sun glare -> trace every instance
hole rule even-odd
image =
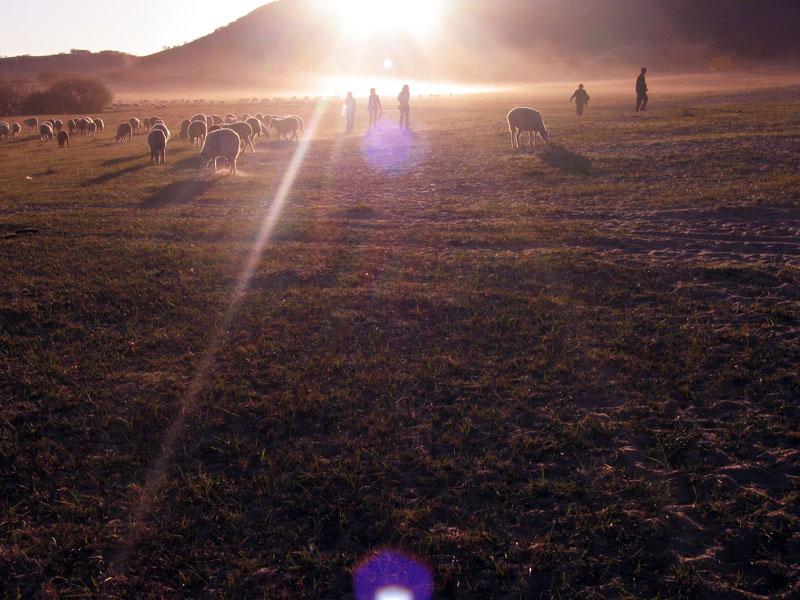
[[[371,0],[323,0],[334,7],[341,19],[343,28],[352,34],[369,35],[382,32],[397,31],[404,31],[419,36],[427,35],[437,27],[444,0]]]

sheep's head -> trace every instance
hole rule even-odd
[[[548,130],[544,129],[542,133],[540,134],[543,140],[549,144],[549,134]]]

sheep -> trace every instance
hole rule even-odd
[[[263,122],[265,119],[264,115],[263,114],[259,112],[254,115],[258,120]]]
[[[145,129],[145,130],[149,131],[150,124],[150,120],[149,117],[145,117],[142,123]]]
[[[95,118],[93,121],[96,127],[96,131],[99,133],[104,131],[104,122],[103,120],[99,118]]]
[[[132,139],[133,128],[129,122],[124,122],[118,126],[116,134],[115,141],[124,143],[126,137],[130,142]]]
[[[188,130],[190,126],[191,122],[190,120],[186,119],[181,122],[180,128],[179,139],[188,139]]]
[[[300,127],[299,121],[294,117],[279,118],[273,117],[270,121],[270,129],[276,129],[280,137],[286,140],[286,134],[291,133],[291,139],[298,140],[297,131]]]
[[[207,122],[208,117],[201,113],[199,113],[194,115],[188,120],[193,121],[200,121]]]
[[[285,118],[292,117],[298,120],[299,126],[300,131],[303,132],[304,130],[304,121],[300,116],[296,115],[286,115]]]
[[[0,124],[0,139],[8,139],[9,134],[10,132],[10,128],[8,123],[4,122]]]
[[[227,113],[224,119],[225,123],[233,123],[237,121],[237,119],[235,115],[231,113]]]
[[[216,114],[212,114],[211,116],[213,123],[213,124],[217,124],[221,125],[224,121],[224,120],[220,115]]]
[[[249,124],[240,122],[234,122],[236,123],[223,124],[222,127],[236,131],[244,145],[244,152],[249,148],[251,152],[254,152],[254,148],[252,143],[253,131]]]
[[[56,139],[58,143],[58,148],[63,148],[65,143],[69,147],[70,146],[69,141],[69,135],[66,130],[62,130],[57,133]]]
[[[194,146],[195,142],[199,142],[199,146],[202,148],[205,138],[208,133],[206,123],[201,121],[193,121],[188,128],[188,138],[192,146]]]
[[[167,140],[170,140],[171,134],[169,130],[163,122],[159,121],[154,124],[151,119],[151,131],[160,129],[165,135]]]
[[[38,119],[34,117],[30,117],[32,118],[28,118],[23,121],[24,125],[32,130],[36,131],[37,130],[39,126]]]
[[[157,116],[153,116],[149,117],[149,126],[151,130],[153,126],[153,125],[159,122],[163,122],[163,119]]]
[[[77,125],[75,120],[70,118],[67,122],[67,129],[69,134],[74,134],[77,128]]]
[[[230,165],[229,173],[236,174],[236,161],[239,154],[240,146],[241,141],[238,134],[233,129],[221,129],[208,133],[201,151],[201,156],[205,166],[209,166],[213,161],[215,172],[217,171],[217,160],[221,157],[229,161]]]
[[[11,127],[12,137],[14,138],[18,137],[21,132],[22,127],[21,126],[18,122],[14,122]]]
[[[209,132],[218,130],[222,128],[221,125],[217,124],[214,124],[207,128],[207,133]]]
[[[76,121],[77,127],[79,132],[86,134],[88,122],[89,121],[85,118],[81,118]]]
[[[136,133],[141,126],[143,125],[141,120],[135,117],[131,117],[128,121],[131,126],[131,128],[132,134]],[[149,125],[145,125],[146,128]]]
[[[165,164],[166,149],[168,137],[161,128],[152,128],[148,136],[148,142],[151,154],[151,165],[155,158],[156,164]]]
[[[240,120],[243,122],[247,122],[247,120],[251,118],[252,115],[245,113]]]
[[[258,136],[260,143],[263,129],[263,125],[258,119],[254,117],[249,118],[244,121],[251,126],[252,132],[252,139]]]
[[[52,127],[49,123],[45,122],[40,125],[40,137],[42,141],[48,141],[52,140],[54,136]]]
[[[523,131],[527,131],[529,135],[529,145],[531,145],[531,137],[535,148],[536,144],[536,135],[539,134],[545,142],[549,143],[549,135],[544,123],[540,112],[534,109],[523,107],[517,107],[508,112],[507,119],[511,136],[512,149],[520,149],[520,135]]]
[[[93,121],[89,121],[87,124],[86,131],[86,135],[94,137],[96,133],[97,129],[96,125]]]
[[[60,120],[55,120],[54,123],[54,131],[57,132],[61,131],[61,128],[62,130],[64,123]]]

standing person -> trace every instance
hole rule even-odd
[[[575,98],[577,115],[582,116],[584,108],[588,103],[590,99],[588,93],[584,89],[583,84],[579,84],[578,89],[574,92],[569,101],[571,101]]]
[[[375,88],[371,88],[368,102],[369,122],[369,130],[377,129],[377,121],[382,115],[382,109],[379,96],[376,93]]]
[[[641,71],[636,81],[636,92],[637,96],[636,103],[636,112],[645,111],[648,100],[647,92],[648,88],[645,79],[645,75],[647,71],[646,67],[642,67]]]
[[[346,123],[347,121],[346,130],[347,132],[351,132],[354,127],[354,121],[356,110],[356,102],[353,96],[352,92],[348,92],[344,104],[346,115]]]
[[[406,83],[397,98],[399,103],[400,116],[399,123],[401,128],[408,129],[409,127],[409,110],[410,94],[409,87]]]

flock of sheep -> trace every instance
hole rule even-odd
[[[254,115],[244,114],[240,120],[230,112],[223,117],[216,114],[208,115],[199,113],[181,122],[179,136],[200,147],[202,160],[207,167],[213,162],[216,173],[218,159],[223,158],[229,162],[231,174],[236,174],[236,162],[240,152],[249,150],[253,152],[255,138],[270,137],[270,131],[274,129],[282,139],[298,140],[298,131],[304,131],[304,120],[295,114],[281,117],[258,113]],[[70,119],[65,123],[59,119],[50,118],[40,123],[35,116],[23,121],[24,125],[34,131],[38,130],[42,141],[56,139],[60,147],[69,146],[70,135],[79,134],[92,136],[104,130],[104,121],[99,118],[82,118]],[[131,141],[134,134],[143,126],[147,132],[152,164],[165,164],[167,144],[172,134],[160,117],[153,116],[140,121],[135,116],[117,126],[115,142]],[[549,144],[549,135],[539,111],[524,107],[517,107],[508,112],[507,119],[511,136],[512,148],[519,149],[521,132],[528,132],[528,144],[535,147],[537,135]],[[15,138],[21,134],[22,126],[18,123],[1,122],[0,127],[0,139]]]
[[[231,173],[236,173],[236,162],[240,151],[253,150],[256,138],[260,141],[265,137],[269,138],[272,128],[278,133],[279,138],[297,140],[299,131],[304,132],[304,120],[295,114],[283,117],[260,114],[252,115],[246,114],[240,119],[230,113],[225,116],[198,114],[180,124],[180,138],[188,140],[193,146],[199,145],[205,166],[213,164],[216,172],[218,159],[223,158],[229,162]],[[103,131],[105,126],[102,119],[81,118],[69,119],[65,124],[61,119],[50,118],[40,123],[36,116],[23,120],[24,125],[34,131],[38,131],[42,141],[57,140],[59,147],[69,146],[70,135],[80,134],[90,136]],[[135,116],[117,126],[115,142],[131,141],[134,134],[142,127],[147,131],[152,163],[163,164],[166,158],[166,149],[171,133],[161,117],[153,116],[140,121]],[[23,126],[16,122],[12,124],[3,121],[0,125],[0,139],[15,138],[19,136]]]

